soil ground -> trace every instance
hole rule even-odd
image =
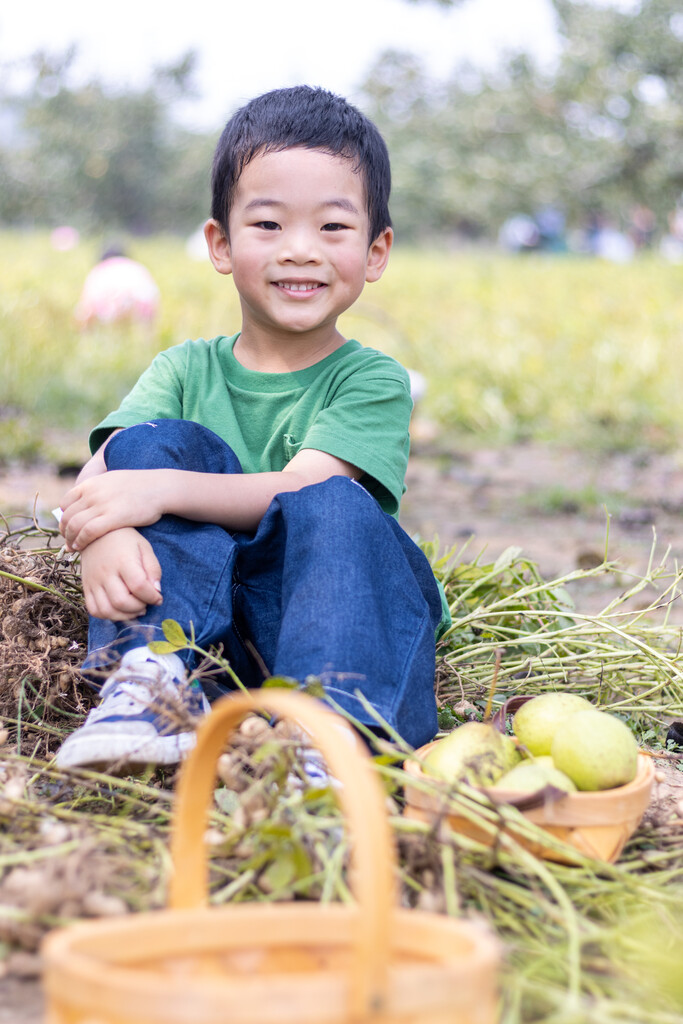
[[[428,540],[438,535],[441,551],[468,543],[460,558],[470,561],[481,554],[483,562],[493,562],[509,545],[521,548],[523,556],[537,563],[543,578],[553,579],[577,569],[593,568],[604,560],[606,547],[609,560],[618,563],[619,571],[569,585],[578,610],[587,613],[599,611],[646,572],[654,549],[654,565],[665,559],[670,572],[683,560],[683,460],[678,452],[660,453],[644,450],[609,453],[537,443],[492,448],[446,449],[441,443],[417,441],[408,471],[407,492],[402,503],[401,521],[405,529]],[[637,597],[640,605],[650,604],[658,592],[650,586]],[[671,620],[683,623],[683,606],[671,608]]]
[[[0,979],[0,1024],[43,1024],[44,1018],[44,1001],[40,987],[35,977],[22,978],[9,973],[6,977]]]
[[[655,562],[659,562],[670,547],[667,563],[672,568],[683,560],[683,459],[676,453],[654,453],[648,450],[607,454],[537,443],[492,448],[448,446],[426,428],[417,433],[407,477],[408,488],[402,507],[401,522],[407,531],[429,541],[438,536],[442,552],[471,540],[461,557],[469,561],[481,554],[485,562],[492,562],[509,546],[519,547],[547,579],[599,564],[604,556],[608,513],[609,517],[609,558],[619,563],[620,571],[571,588],[578,611],[597,612],[647,569],[656,532]],[[16,467],[0,472],[0,513],[35,513],[41,522],[53,524],[50,513],[73,481],[73,476],[60,476],[52,467]],[[35,978],[19,976],[32,971],[32,964],[22,964],[18,972],[0,976],[0,1024],[38,1024],[42,1019],[42,997]],[[660,778],[649,814],[669,814],[683,803],[682,774],[660,760]],[[637,600],[649,604],[657,593],[650,587]],[[683,623],[683,608],[672,608],[673,620]]]

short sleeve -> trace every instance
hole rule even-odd
[[[396,516],[405,487],[404,482],[409,456],[409,430],[412,407],[408,375],[398,364],[394,364],[385,372],[360,372],[351,374],[343,380],[330,404],[321,410],[306,433],[301,447],[324,451],[361,469],[364,475],[361,482],[378,501],[384,511]]]
[[[122,402],[117,410],[109,414],[90,432],[89,441],[91,454],[98,450],[113,430],[134,425],[150,420],[183,418],[182,400],[183,396],[182,377],[177,364],[180,354],[180,346],[175,349],[159,353]]]

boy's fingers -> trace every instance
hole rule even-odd
[[[109,589],[103,588],[97,588],[86,596],[86,606],[90,614],[97,618],[108,619],[115,621],[125,621],[135,618],[144,612],[145,605],[131,595],[125,586],[110,586]]]
[[[124,574],[124,583],[134,600],[142,603],[143,608],[149,605],[156,605],[161,603],[161,596],[154,583],[147,575],[142,565],[139,565]]]
[[[72,550],[83,550],[91,543],[110,531],[106,518],[100,515],[86,517],[80,514],[68,522],[64,536]]]
[[[142,544],[141,549],[141,557],[142,565],[146,575],[147,581],[152,588],[148,602],[151,604],[161,604],[163,600],[161,592],[161,567],[151,545]]]
[[[144,612],[146,606],[141,598],[130,590],[125,580],[121,579],[113,579],[109,585],[106,592],[107,601],[114,614],[110,617],[117,619],[136,617]]]

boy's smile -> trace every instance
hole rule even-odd
[[[303,293],[313,291],[325,287],[324,285],[318,282],[279,281],[277,284],[280,288],[297,293]]]
[[[233,275],[241,301],[243,321],[239,345],[241,359],[248,358],[251,348],[257,362],[270,351],[309,365],[340,346],[345,341],[336,329],[337,318],[357,300],[366,281],[377,281],[385,268],[392,239],[391,228],[370,243],[364,181],[349,160],[315,150],[298,147],[256,155],[245,167],[238,182],[229,219],[229,241],[215,221],[209,221],[205,230],[212,260],[219,272]]]

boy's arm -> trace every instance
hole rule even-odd
[[[107,439],[83,467],[80,471],[77,478],[77,484],[93,476],[99,475],[106,472],[106,466],[104,458],[104,452],[107,445],[111,439],[115,434],[119,433],[122,428],[113,430]]]
[[[201,522],[211,522],[231,530],[251,531],[256,529],[274,496],[279,493],[298,490],[337,475],[358,479],[363,471],[343,460],[316,449],[302,449],[282,471],[245,474],[210,474],[176,470],[124,470],[96,473],[81,480],[66,494],[62,504],[64,511],[60,527],[70,549],[81,551],[98,538],[120,528],[150,525],[166,513]]]
[[[161,569],[151,546],[135,529],[124,528],[110,532],[88,547],[81,556],[81,571],[85,603],[89,613],[96,617],[118,621],[131,620],[144,613],[146,606],[160,604],[162,600],[160,585]],[[77,479],[77,485],[107,472],[104,451],[109,438],[81,469]]]

